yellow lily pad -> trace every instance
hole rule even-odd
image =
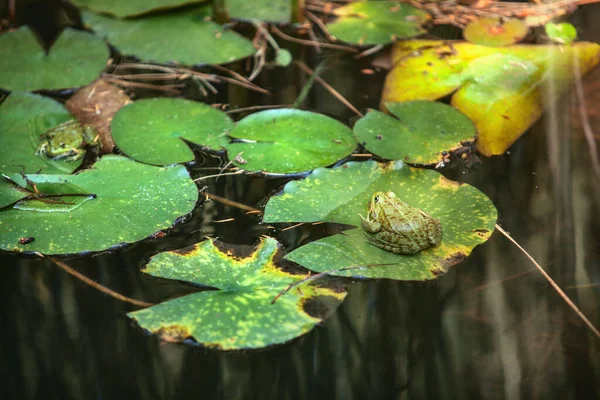
[[[481,18],[468,24],[463,32],[464,38],[468,41],[475,44],[494,47],[510,45],[521,41],[527,34],[529,29],[525,23],[518,19]]]

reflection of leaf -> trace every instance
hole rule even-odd
[[[433,41],[408,41],[395,45],[393,55],[394,66],[387,76],[381,104],[421,99],[433,100],[457,91],[452,98],[452,104],[470,118],[478,129],[478,149],[485,155],[501,154],[541,115],[543,108],[553,100],[542,101],[542,92],[545,85],[551,85],[554,92],[560,94],[573,82],[574,76],[585,74],[599,62],[600,44],[583,42],[568,46],[544,46],[522,45],[494,48],[463,42]],[[576,66],[580,69],[580,73],[573,73]]]
[[[91,26],[93,30],[113,44],[122,54],[133,55],[145,61],[151,61],[163,63],[176,63],[188,65],[201,64],[218,64],[230,62],[247,57],[253,54],[255,50],[250,41],[232,31],[226,30],[219,25],[209,21],[205,21],[206,9],[195,9],[158,14],[136,19],[118,19],[87,12],[82,13],[84,21]]]
[[[139,163],[124,157],[107,155],[94,164],[93,168],[74,175],[27,175],[28,179],[35,184],[42,193],[55,195],[44,203],[37,200],[24,200],[18,203],[18,207],[7,207],[0,210],[0,249],[12,251],[33,251],[45,254],[68,254],[102,250],[121,244],[139,241],[159,230],[168,228],[180,217],[192,211],[198,197],[197,188],[184,167],[159,168]],[[20,237],[34,237],[35,241],[25,246],[19,244]],[[53,204],[49,200],[59,200]],[[77,196],[82,193],[86,196]]]
[[[312,222],[323,221],[360,226],[360,214],[365,214],[372,194],[377,191],[391,191],[407,203],[424,211],[441,222],[443,232],[442,245],[411,255],[399,255],[383,250],[368,243],[362,227],[307,244],[289,253],[285,258],[298,263],[314,271],[323,272],[354,266],[373,264],[394,264],[344,272],[338,274],[404,280],[417,280],[432,279],[469,255],[473,247],[486,241],[493,231],[497,215],[496,209],[488,198],[472,186],[449,181],[435,171],[409,168],[400,162],[381,164],[372,162],[350,163],[331,169],[317,169],[304,181],[292,181],[285,186],[282,194],[271,198],[265,209],[264,222]]]
[[[187,5],[200,3],[206,0],[125,0],[72,0],[75,5],[97,12],[110,14],[119,17],[126,17],[137,16],[154,11],[162,11]]]
[[[255,251],[245,258],[236,258],[230,251],[224,252],[218,249],[210,239],[186,249],[160,253],[151,259],[144,272],[157,277],[189,282],[193,284],[213,287],[218,289],[188,295],[128,314],[144,328],[168,340],[181,341],[190,337],[204,345],[229,350],[235,349],[258,348],[287,341],[306,333],[323,319],[307,314],[303,307],[306,302],[318,298],[327,308],[327,315],[344,299],[345,293],[305,283],[300,284],[273,303],[274,297],[291,283],[299,281],[303,276],[289,274],[279,269],[273,262],[278,249],[277,240],[268,237],[263,239]]]
[[[437,164],[444,159],[443,152],[449,152],[463,147],[462,142],[473,142],[476,131],[472,122],[463,114],[454,108],[442,103],[427,101],[413,101],[400,103],[387,103],[387,107],[398,119],[372,109],[354,125],[354,131],[358,140],[367,150],[390,160],[399,159],[412,164]]]
[[[113,137],[120,150],[132,158],[143,162],[160,165],[188,162],[194,159],[193,151],[189,147],[182,139],[207,147],[219,150],[228,142],[226,133],[233,125],[231,119],[224,113],[208,105],[183,99],[164,98],[139,100],[122,108],[116,114],[111,123],[111,129]]]
[[[420,26],[430,19],[429,14],[410,5],[392,1],[371,1],[367,2],[357,2],[338,8],[334,12],[339,18],[327,25],[328,31],[339,40],[360,45],[368,45],[389,44],[397,38],[404,38],[416,36],[426,31]]]
[[[251,171],[263,171],[271,173],[294,173],[306,171],[322,166],[326,166],[335,162],[350,154],[356,148],[356,142],[351,130],[340,122],[321,114],[292,109],[277,109],[264,111],[253,114],[239,121],[229,134],[232,138],[245,140],[243,142],[227,144],[226,147],[230,158],[234,159],[234,163],[240,168]],[[235,160],[234,157],[240,153],[244,161]]]
[[[9,172],[40,173],[50,174],[71,173],[81,164],[81,160],[76,161],[54,160],[45,156],[34,155],[39,144],[39,136],[51,128],[72,118],[63,105],[49,98],[29,93],[14,92],[0,104],[0,172],[5,173]]]
[[[47,54],[37,41],[33,33],[28,27],[24,26],[17,30],[0,35],[0,48],[2,52],[0,59],[0,88],[12,91],[31,91],[45,89],[63,89],[77,87],[87,84],[96,78],[104,68],[109,55],[109,51],[103,40],[87,32],[79,31],[68,28],[62,32]]]

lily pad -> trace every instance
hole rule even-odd
[[[448,180],[436,171],[411,168],[399,161],[383,164],[371,161],[362,163],[351,162],[332,169],[321,168],[314,171],[305,180],[288,182],[281,195],[272,197],[266,205],[264,219],[265,223],[290,222],[329,222],[358,226],[362,225],[359,214],[365,215],[373,193],[379,191],[391,191],[408,204],[422,210],[441,223],[443,233],[441,245],[410,255],[399,255],[386,251],[368,243],[363,229],[359,228],[309,243],[287,254],[286,258],[314,271],[322,272],[357,266],[365,267],[336,273],[336,275],[403,280],[423,280],[435,278],[466,258],[475,246],[486,241],[492,234],[497,217],[497,212],[490,199],[473,187]],[[368,267],[373,264],[392,264]]]
[[[521,41],[528,33],[528,27],[522,20],[516,19],[481,18],[468,24],[464,30],[463,34],[466,40],[475,44],[494,47],[510,45]]]
[[[193,152],[183,139],[213,149],[220,150],[228,141],[226,134],[233,126],[232,120],[224,113],[206,104],[182,99],[163,98],[136,101],[120,109],[116,114],[111,123],[111,129],[112,135],[119,149],[129,156],[137,160],[152,164],[162,165],[188,162],[194,159]]]
[[[20,186],[16,185],[10,180],[4,176],[0,176],[0,208],[3,208],[13,204],[27,196],[27,192],[23,190]]]
[[[503,153],[539,118],[545,107],[556,99],[549,99],[545,90],[546,85],[551,85],[553,93],[559,95],[565,91],[577,76],[586,75],[600,60],[600,44],[585,42],[579,42],[572,45],[518,45],[494,48],[463,42],[433,41],[424,40],[399,43],[393,49],[393,67],[387,76],[382,97],[382,109],[389,102],[399,102],[415,100],[433,100],[454,93],[451,103],[473,121],[478,131],[478,151],[488,156]],[[576,65],[580,71],[575,73]]]
[[[157,14],[135,19],[118,19],[87,12],[82,13],[83,20],[99,35],[105,38],[123,54],[135,56],[145,61],[152,61],[162,63],[175,63],[187,65],[204,64],[219,64],[231,62],[254,54],[255,50],[251,42],[234,32],[223,28],[219,25],[205,19],[208,9],[194,9]]]
[[[74,161],[54,160],[43,155],[39,156],[35,154],[38,146],[40,135],[57,125],[73,118],[63,105],[49,98],[30,93],[12,92],[0,105],[0,172],[5,173],[11,172],[57,174],[68,174],[74,171],[81,164],[81,160]]]
[[[278,109],[259,112],[251,115],[239,121],[229,133],[230,137],[245,141],[237,143],[231,143],[226,145],[229,156],[237,166],[245,170],[287,174],[308,171],[317,167],[329,165],[347,156],[355,149],[357,144],[351,130],[343,124],[325,115],[294,109]]]
[[[51,90],[77,87],[85,85],[94,80],[104,68],[109,56],[109,51],[103,40],[89,33],[66,28],[51,47],[48,54],[44,50],[29,27],[23,26],[17,30],[0,35],[0,48],[2,52],[0,59],[0,88],[11,91],[22,91]]]
[[[546,33],[551,40],[557,43],[565,44],[569,44],[573,42],[577,37],[577,30],[572,24],[563,22],[557,24],[550,22],[545,25],[544,28]]]
[[[198,198],[198,189],[183,166],[161,168],[138,163],[126,157],[106,155],[90,168],[75,175],[55,175],[27,174],[27,179],[38,188],[39,193],[34,193],[12,206],[0,209],[0,249],[17,252],[38,252],[44,254],[71,254],[104,250],[116,246],[141,240],[160,230],[168,228],[179,218],[191,212]],[[33,237],[36,241],[26,244],[18,243],[21,237]]]
[[[200,292],[173,299],[145,309],[127,314],[144,328],[170,341],[181,341],[191,338],[201,344],[226,350],[259,348],[288,341],[308,332],[324,319],[307,314],[303,306],[310,301],[317,301],[328,309],[325,314],[330,314],[344,298],[346,293],[306,283],[302,283],[273,302],[276,296],[290,284],[303,279],[304,275],[293,275],[278,268],[274,262],[279,245],[276,240],[266,236],[251,255],[241,258],[233,256],[230,251],[220,250],[210,239],[183,250],[160,253],[152,258],[143,272],[158,277],[177,280],[220,289]]]
[[[366,2],[362,1],[352,3],[336,9],[333,13],[339,18],[326,26],[330,34],[342,41],[349,43],[361,45],[382,45],[390,43],[397,39],[417,36],[427,32],[421,26],[431,18],[428,13],[410,5],[393,1],[372,1]]]
[[[359,141],[369,151],[381,157],[392,160],[399,159],[412,164],[430,165],[439,163],[444,160],[443,152],[450,152],[463,147],[463,143],[473,141],[477,132],[473,124],[466,116],[456,109],[443,103],[428,101],[413,101],[401,103],[387,103],[388,110],[395,115],[398,119],[372,109],[354,125],[354,131]]]
[[[246,0],[225,0],[230,18],[245,20],[256,20],[275,23],[289,23],[291,19],[292,9],[292,0],[254,0],[250,1]]]
[[[142,15],[154,11],[162,11],[192,4],[199,4],[206,0],[129,0],[125,1],[119,0],[73,0],[73,3],[79,7],[85,8],[95,12],[110,14],[114,16],[122,18]]]

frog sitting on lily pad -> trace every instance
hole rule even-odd
[[[39,140],[39,144],[35,154],[39,156],[45,156],[54,160],[63,159],[67,161],[76,161],[81,159],[85,156],[86,148],[98,148],[100,144],[98,132],[93,127],[79,123],[77,120],[69,120],[51,129],[40,135]]]

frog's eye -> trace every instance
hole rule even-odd
[[[375,196],[373,200],[376,205],[379,201],[379,196]]]

